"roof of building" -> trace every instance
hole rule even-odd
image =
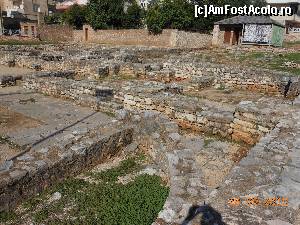
[[[59,10],[65,10],[72,6],[73,5],[77,4],[78,5],[86,5],[88,1],[89,0],[70,0],[66,1],[59,3],[56,4],[56,9]]]
[[[300,0],[267,0],[265,1],[269,4],[285,4],[296,3],[300,3]]]
[[[282,27],[286,27],[284,25],[274,20],[267,16],[234,16],[236,17],[228,18],[214,23],[217,25],[234,25],[251,24],[274,24]]]

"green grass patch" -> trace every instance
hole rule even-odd
[[[139,155],[122,161],[117,167],[103,171],[87,173],[95,182],[91,182],[78,178],[69,178],[47,190],[23,204],[23,210],[21,214],[19,210],[17,215],[12,212],[0,214],[0,222],[4,222],[14,220],[8,224],[17,224],[24,222],[24,218],[31,219],[31,221],[37,224],[51,224],[55,225],[70,224],[87,225],[94,224],[105,225],[109,224],[114,225],[148,225],[154,222],[162,208],[169,193],[169,188],[163,185],[161,178],[157,176],[141,175],[125,184],[117,183],[117,177],[137,172],[141,169],[141,163],[145,161],[145,155]],[[49,198],[54,192],[58,192],[62,195],[59,200],[49,203]]]
[[[274,56],[273,60],[269,63],[269,68],[276,70],[288,72],[296,75],[300,75],[300,68],[293,68],[284,66],[284,63],[287,62],[293,62],[299,64],[300,64],[300,53],[288,53],[286,54],[281,54]]]
[[[10,211],[8,212],[0,212],[0,222],[6,222],[14,220],[18,217],[17,216],[14,212]]]
[[[49,214],[48,210],[44,209],[46,210],[37,211],[39,212],[34,213],[33,218],[34,222],[39,223],[40,223],[48,218]]]
[[[168,195],[168,188],[162,186],[160,178],[156,176],[142,175],[131,182],[125,185],[113,183],[99,184],[90,186],[75,199],[76,203],[76,206],[73,210],[72,214],[76,216],[75,224],[95,224],[104,225],[108,224],[137,225],[148,225],[153,222],[162,208]],[[66,224],[72,221],[65,221]]]
[[[277,54],[265,52],[250,52],[252,53],[247,53],[243,55],[239,56],[238,61],[241,63],[258,67],[275,70],[279,71],[288,72],[295,75],[300,75],[300,68],[292,68],[284,66],[285,61],[286,62],[293,62],[299,64],[300,64],[300,53],[295,53]]]
[[[261,52],[250,52],[252,53],[247,53],[244,55],[240,55],[240,58],[238,58],[242,61],[249,60],[253,60],[262,59],[265,55],[265,53]]]
[[[282,54],[280,54],[274,58],[282,61],[293,61],[297,63],[300,63],[300,53],[289,53],[285,54],[280,55]]]
[[[90,174],[93,178],[98,179],[104,182],[115,182],[119,176],[123,176],[127,174],[131,173],[139,168],[139,164],[137,163],[135,158],[130,158],[121,162],[120,165],[114,168],[98,173],[90,173]]]

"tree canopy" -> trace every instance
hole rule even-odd
[[[194,11],[194,5],[196,4],[200,6],[207,5],[211,5],[220,6],[229,5],[238,7],[248,5],[263,6],[266,4],[265,0],[157,0],[153,0],[149,7],[146,11],[139,6],[136,0],[89,0],[87,6],[74,5],[65,12],[61,18],[57,15],[47,18],[47,21],[55,23],[61,22],[66,23],[80,30],[85,22],[89,24],[95,29],[130,29],[139,28],[146,26],[150,33],[158,34],[164,29],[192,30],[197,31],[208,32],[212,29],[214,22],[225,18],[231,15],[222,15],[210,16],[206,18],[202,17],[195,18]]]
[[[62,19],[62,21],[72,26],[77,29],[81,29],[84,23],[85,25],[86,21],[86,17],[87,11],[86,6],[80,6],[76,4],[72,6],[63,14]]]
[[[264,0],[195,0],[191,1],[187,0],[162,0],[151,5],[146,15],[146,24],[150,33],[154,33],[155,34],[160,32],[164,29],[168,28],[184,30],[190,30],[205,31],[207,32],[211,30],[214,22],[225,18],[227,16],[220,15],[214,16],[210,16],[206,18],[202,17],[195,18],[194,13],[194,5],[196,4],[200,6],[207,5],[223,6],[227,4],[229,5],[238,7],[248,5],[262,6],[266,4]]]

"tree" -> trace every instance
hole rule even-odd
[[[148,10],[146,16],[146,24],[149,32],[153,34],[157,34],[161,33],[163,28],[164,28],[164,21],[163,16],[161,13],[161,11],[160,6],[155,4],[156,5],[152,5]]]
[[[80,6],[76,4],[72,6],[64,13],[63,17],[63,21],[77,29],[81,29],[84,24],[85,22],[86,24],[86,19],[87,11],[86,6]]]
[[[88,15],[87,19],[89,23],[93,28],[94,29],[99,29],[118,28],[122,28],[125,15],[124,8],[124,0],[90,0],[87,6],[88,8]]]
[[[147,13],[146,22],[149,32],[154,34],[159,33],[165,28],[178,29],[187,29],[191,27],[194,19],[193,15],[194,6],[186,0],[165,0],[161,2],[151,5]]]
[[[48,24],[61,24],[63,20],[62,17],[62,15],[60,14],[54,13],[56,14],[48,15],[50,16],[45,16],[45,23]]]
[[[246,5],[263,6],[266,4],[265,0],[190,0],[162,0],[162,1],[151,4],[146,16],[146,24],[148,29],[150,33],[156,34],[167,28],[185,30],[195,30],[205,32],[209,32],[212,30],[214,22],[225,18],[229,16],[223,15],[218,15],[210,16],[207,18],[202,17],[194,18],[194,5],[196,4],[200,6],[208,5],[223,6],[226,4],[237,7]]]
[[[134,3],[131,3],[129,7],[128,7],[125,15],[123,27],[126,28],[141,28],[143,25],[144,11],[136,2],[132,2]]]

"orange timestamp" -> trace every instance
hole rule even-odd
[[[239,197],[233,197],[228,200],[228,205],[232,207],[236,207],[242,204],[242,203],[249,206],[259,206],[272,207],[270,206],[279,207],[288,207],[288,198],[286,197],[272,197],[264,199],[260,199],[259,197],[247,197],[244,199],[243,200]]]

